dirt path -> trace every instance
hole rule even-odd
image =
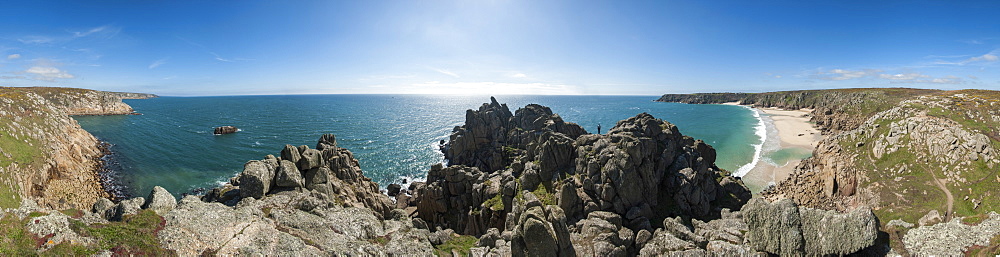
[[[949,221],[952,215],[953,211],[953,207],[954,199],[952,194],[949,189],[945,185],[943,179],[939,179],[931,172],[935,184],[946,194],[947,198],[947,210],[944,220]]]

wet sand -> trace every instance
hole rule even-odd
[[[774,108],[756,108],[766,115],[773,121],[772,125],[777,132],[777,138],[780,144],[780,149],[799,148],[805,151],[812,152],[815,147],[822,137],[815,125],[809,122],[811,110],[807,109],[793,110],[785,110]],[[758,192],[770,184],[776,184],[787,178],[794,169],[802,160],[795,158],[790,160],[784,165],[778,166],[763,159],[750,171],[742,178],[754,193]],[[775,140],[773,137],[766,140]],[[766,149],[764,155],[768,154]]]

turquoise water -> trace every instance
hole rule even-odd
[[[119,171],[115,179],[132,195],[142,196],[157,184],[176,194],[215,186],[242,170],[243,163],[279,152],[284,144],[315,146],[316,140],[324,133],[335,133],[340,146],[352,151],[367,175],[383,186],[392,183],[399,183],[404,179],[421,179],[432,164],[442,162],[443,156],[437,149],[437,141],[446,139],[454,127],[463,125],[466,109],[475,109],[489,100],[489,96],[367,95],[298,95],[292,96],[167,97],[125,101],[143,115],[119,116],[85,116],[75,117],[84,128],[100,139],[111,144],[112,158]],[[567,121],[578,123],[593,134],[600,123],[605,133],[618,121],[645,112],[677,125],[683,134],[704,140],[716,148],[719,156],[717,164],[724,169],[735,170],[751,161],[760,142],[754,131],[758,122],[749,109],[737,106],[717,105],[694,105],[652,102],[657,96],[498,96],[497,101],[508,104],[512,112],[532,102],[548,106]],[[243,130],[237,133],[217,136],[212,134],[213,126],[232,125]]]
[[[802,160],[812,156],[812,151],[808,149],[797,147],[791,147],[787,148],[783,148],[779,150],[765,154],[763,157],[771,163],[779,167],[787,165],[787,163],[793,160]]]

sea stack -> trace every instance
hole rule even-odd
[[[220,126],[222,127],[218,127],[214,128],[214,132],[212,132],[216,135],[230,134],[239,131],[239,129],[233,126]]]

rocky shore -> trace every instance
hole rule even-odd
[[[117,93],[67,88],[34,88],[0,87],[0,155],[0,207],[12,208],[19,205],[21,199],[32,198],[40,205],[55,209],[88,209],[97,198],[108,197],[103,189],[97,173],[101,166],[100,159],[102,153],[99,148],[99,141],[83,129],[69,115],[91,114],[98,115],[129,114],[133,109],[122,102]]]
[[[717,167],[714,147],[684,135],[672,124],[645,113],[620,121],[604,135],[587,134],[580,126],[566,121],[546,107],[532,104],[513,112],[493,99],[467,114],[464,125],[456,127],[443,149],[448,162],[429,167],[426,182],[415,182],[406,188],[391,184],[384,193],[361,169],[352,152],[338,146],[335,135],[322,135],[315,146],[275,146],[275,154],[247,162],[231,181],[200,196],[187,195],[179,201],[163,188],[155,187],[147,196],[115,201],[99,197],[87,208],[64,209],[38,204],[35,197],[24,197],[17,208],[2,211],[0,230],[12,236],[0,241],[0,254],[125,255],[408,256],[456,255],[487,256],[720,256],[944,255],[996,251],[999,215],[992,213],[959,219],[924,214],[917,226],[903,218],[887,221],[885,202],[857,201],[825,209],[824,200],[811,201],[801,196],[818,193],[844,197],[850,180],[834,180],[832,189],[796,174],[790,180],[813,186],[808,192],[777,194],[805,188],[781,184],[763,197],[752,198],[740,179]],[[963,159],[955,163],[986,161],[994,153],[986,147],[958,139],[962,151],[952,157],[977,155],[979,160]],[[891,123],[877,126],[903,136],[902,128],[918,131],[915,126]],[[828,137],[819,147],[832,147],[831,138],[852,137],[850,132]],[[859,174],[854,183],[855,196],[866,190]],[[902,151],[888,146],[874,148],[886,155]],[[865,131],[877,140],[898,140]],[[866,141],[841,148],[880,144]],[[934,129],[963,139],[967,135]],[[801,168],[797,174],[822,174]],[[934,103],[923,98],[909,105]],[[990,199],[973,197],[986,206]],[[804,162],[819,168],[840,169]],[[857,128],[875,127],[866,122]]]
[[[36,250],[59,252],[68,247],[95,254],[260,255],[352,255],[403,256],[456,255],[489,256],[743,256],[790,253],[803,254],[847,254],[867,249],[875,243],[877,221],[867,208],[858,208],[847,215],[799,208],[792,202],[750,201],[750,194],[741,181],[715,166],[716,151],[704,142],[682,135],[675,126],[644,113],[620,122],[605,135],[586,134],[578,125],[566,122],[542,105],[529,105],[513,113],[494,99],[476,110],[469,110],[465,125],[456,127],[445,149],[450,164],[430,167],[426,182],[413,183],[409,188],[390,187],[391,198],[379,191],[379,186],[366,177],[350,151],[337,146],[335,135],[322,135],[315,147],[286,145],[278,154],[247,162],[239,175],[203,196],[186,196],[178,202],[159,186],[146,197],[128,199],[115,203],[103,198],[77,217],[37,207],[27,198],[19,209],[9,210],[7,216],[31,224],[35,220],[46,225],[40,230],[57,232],[43,235],[51,241]],[[134,229],[154,240],[141,246],[123,242],[116,246],[88,243],[109,241],[112,236],[90,231],[94,228],[132,225],[138,219],[152,220]],[[776,231],[787,231],[797,236],[770,236]],[[830,220],[844,221],[842,226],[825,227]]]

